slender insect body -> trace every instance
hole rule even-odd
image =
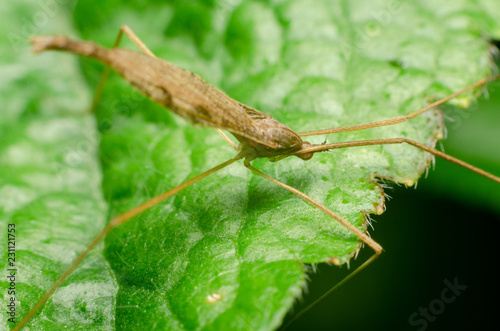
[[[292,129],[268,115],[234,100],[221,91],[206,82],[199,76],[161,59],[151,57],[141,53],[121,48],[106,49],[93,43],[72,41],[62,35],[55,37],[36,37],[32,40],[34,44],[34,51],[38,52],[48,49],[62,50],[71,52],[96,59],[110,65],[126,80],[151,99],[181,116],[197,124],[223,128],[233,133],[242,146],[241,155],[251,160],[258,158],[275,157],[292,154],[299,151],[304,147],[310,147],[309,143],[303,146],[304,142]],[[313,154],[306,153],[297,155],[306,161],[311,158]]]
[[[117,41],[124,31],[147,55],[132,51],[118,48],[106,49],[93,43],[73,41],[61,36],[51,37],[39,36],[31,38],[34,53],[50,49],[67,51],[96,59],[110,65],[124,78],[154,101],[168,108],[183,117],[195,123],[221,129],[225,129],[232,133],[240,143],[239,152],[236,156],[204,172],[128,211],[112,219],[34,307],[15,329],[22,327],[50,297],[87,255],[111,230],[198,181],[239,160],[244,159],[244,165],[254,173],[298,196],[338,222],[371,248],[376,253],[349,275],[345,280],[352,278],[374,260],[382,251],[382,247],[365,233],[365,228],[361,230],[319,202],[297,189],[268,176],[252,166],[250,162],[258,158],[269,158],[272,162],[293,155],[308,161],[315,153],[341,148],[376,145],[407,144],[461,166],[500,183],[500,178],[452,157],[422,143],[403,138],[385,138],[314,145],[304,141],[300,137],[322,134],[360,130],[401,123],[439,105],[464,92],[482,86],[491,80],[500,78],[484,79],[430,105],[406,115],[389,119],[337,128],[298,133],[270,116],[237,101],[206,82],[199,76],[156,57],[143,45],[128,27],[123,26]]]
[[[207,83],[199,76],[163,60],[155,58],[130,50],[117,48],[107,49],[94,43],[73,41],[63,36],[40,36],[32,39],[34,53],[46,50],[61,50],[96,59],[113,67],[121,76],[154,101],[196,124],[221,128],[256,141],[272,148],[279,147],[275,142],[264,140],[259,131],[254,128],[246,110],[252,108],[241,104],[221,91]],[[264,114],[252,109],[252,112]]]

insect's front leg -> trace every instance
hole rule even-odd
[[[375,241],[339,215],[330,210],[329,208],[318,202],[304,193],[265,174],[252,166],[248,160],[244,160],[244,165],[254,173],[293,193],[322,211],[334,219],[345,227],[359,238],[364,243],[374,250],[375,253],[371,257],[358,267],[346,277],[323,295],[306,308],[295,315],[293,319],[288,322],[289,323],[282,328],[285,330],[308,311],[339,288],[349,280],[358,274],[374,261],[382,252],[383,248]]]
[[[388,138],[384,139],[377,139],[354,141],[350,141],[321,145],[317,145],[306,148],[295,154],[300,157],[301,154],[305,154],[326,151],[333,149],[342,148],[378,145],[384,145],[401,144],[405,143],[413,146],[421,150],[460,166],[496,182],[500,184],[500,177],[497,176],[483,170],[452,156],[413,140],[402,138]]]
[[[276,179],[269,176],[263,173],[257,169],[252,166],[248,160],[245,160],[244,165],[253,172],[258,175],[272,182],[273,183],[286,189],[322,211],[345,227],[354,234],[362,241],[374,250],[377,255],[381,254],[383,250],[381,246],[366,234],[357,228],[339,215],[330,210],[330,209],[297,189],[281,182]]]

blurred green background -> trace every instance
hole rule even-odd
[[[427,324],[426,330],[479,330],[494,329],[498,323],[496,298],[500,294],[496,269],[499,265],[497,251],[498,235],[500,231],[500,191],[497,184],[445,161],[437,160],[435,170],[429,170],[428,178],[419,180],[417,189],[400,187],[390,184],[393,188],[385,191],[394,198],[387,202],[387,210],[382,216],[373,216],[375,231],[370,231],[372,237],[384,247],[385,252],[365,270],[295,323],[289,330],[425,330],[422,323],[412,327],[409,322],[410,316],[421,308],[428,308],[432,301],[440,298],[445,279],[468,287],[453,302],[444,305],[444,311]],[[442,144],[446,152],[498,175],[500,171],[500,82],[489,84],[489,98],[483,97],[462,114],[444,112],[455,122],[447,121],[448,139]],[[337,268],[320,265],[312,276],[303,302],[295,305],[294,311],[298,312],[349,273],[344,266],[340,275]],[[370,250],[364,249],[351,270],[369,257]]]

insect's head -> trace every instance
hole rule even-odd
[[[312,158],[314,154],[315,153],[307,150],[311,147],[312,147],[312,144],[308,142],[304,141],[299,151],[292,154],[302,159],[303,160],[308,160]]]

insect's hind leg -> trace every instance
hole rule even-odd
[[[206,171],[161,194],[126,212],[112,219],[108,224],[95,238],[87,247],[73,262],[37,303],[12,330],[17,331],[26,325],[26,324],[49,299],[59,286],[71,275],[73,271],[95,247],[99,243],[103,240],[106,235],[114,228],[124,223],[177,193],[204,178],[226,167],[243,157],[239,155]]]
[[[126,34],[132,42],[138,46],[138,48],[146,54],[152,57],[156,57],[154,54],[142,41],[132,30],[131,28],[126,25],[122,25],[116,39],[114,44],[113,47],[114,48],[118,47],[122,39],[124,33],[125,34]]]

